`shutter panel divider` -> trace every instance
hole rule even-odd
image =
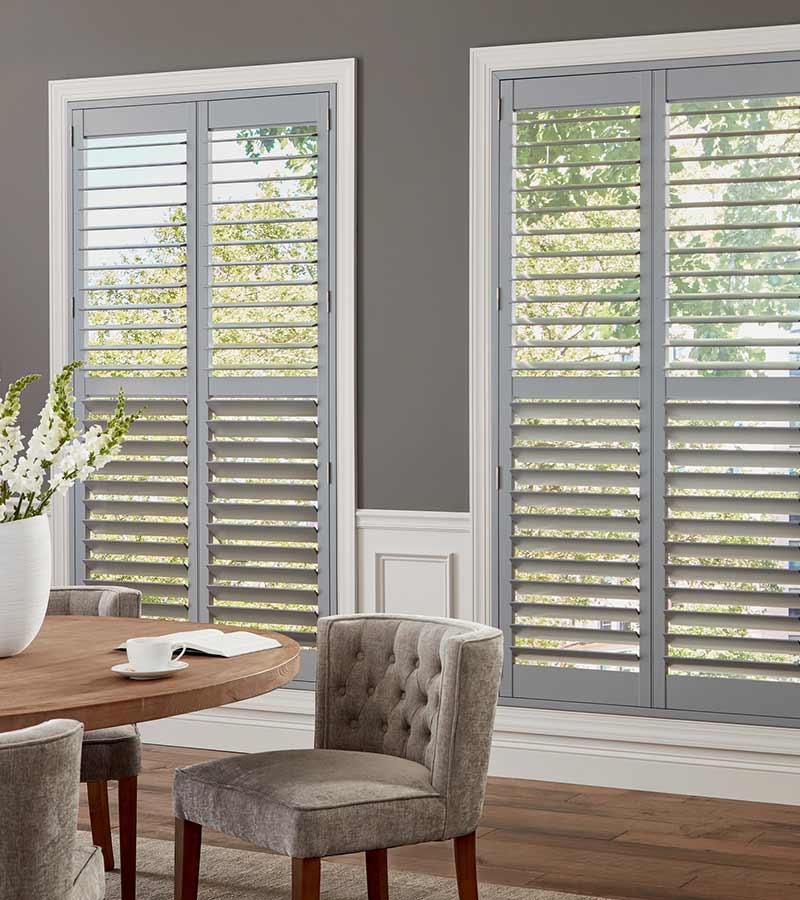
[[[206,450],[206,441],[202,426],[205,369],[204,354],[204,280],[205,276],[204,255],[204,231],[202,224],[205,207],[203,200],[206,189],[205,169],[203,165],[202,114],[203,102],[193,104],[191,137],[192,163],[189,168],[189,215],[187,223],[187,260],[189,264],[189,296],[193,315],[189,317],[188,326],[190,362],[188,397],[191,434],[188,459],[192,489],[190,493],[190,551],[189,555],[190,577],[189,618],[196,622],[209,621],[205,615],[202,589],[207,561],[202,530],[202,518],[204,514],[203,487],[206,476],[204,465]]]

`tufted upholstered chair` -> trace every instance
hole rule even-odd
[[[84,733],[81,758],[80,781],[87,784],[91,827],[93,840],[102,850],[104,864],[107,872],[114,868],[108,793],[108,781],[118,781],[121,900],[134,900],[136,879],[137,780],[141,764],[141,742],[136,726],[124,725]],[[92,616],[139,617],[141,610],[141,592],[126,587],[93,585],[53,588],[50,593],[47,615],[87,615]]]
[[[386,900],[388,893],[386,848],[455,838],[456,869],[461,900],[476,900],[475,831],[481,813],[502,661],[501,633],[495,629],[456,620],[380,615],[325,617],[318,622],[315,749],[236,756],[177,770],[174,788],[176,823],[176,899],[197,900],[202,825],[208,826],[292,858],[292,900],[317,900],[320,893],[320,857],[366,851],[369,900]]]
[[[79,849],[75,841],[78,805],[79,771],[83,725],[73,720],[52,720],[36,726],[0,735],[0,811],[4,825],[0,830],[0,896],[5,900],[100,900],[105,897],[105,877],[99,848]]]

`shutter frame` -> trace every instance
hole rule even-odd
[[[260,92],[244,91],[158,103],[145,99],[75,106],[73,270],[76,302],[73,345],[78,354],[97,342],[106,354],[127,353],[142,317],[152,323],[143,337],[148,351],[168,353],[186,346],[186,360],[174,366],[96,364],[75,379],[80,419],[102,422],[113,412],[117,390],[125,388],[128,413],[147,400],[148,416],[134,425],[120,455],[75,496],[75,571],[100,582],[115,574],[154,598],[144,613],[213,622],[231,605],[249,628],[266,620],[253,606],[253,585],[241,579],[242,589],[210,587],[209,579],[222,575],[282,577],[269,594],[279,605],[269,622],[304,641],[302,680],[314,680],[313,647],[317,610],[332,611],[335,580],[335,484],[317,475],[331,469],[335,415],[335,337],[328,298],[334,275],[336,87],[323,85]],[[220,304],[217,325],[236,354],[272,352],[287,363],[246,384],[242,365],[232,365],[229,380],[210,370],[213,304],[206,303],[212,277],[219,284],[265,285],[258,291],[284,291],[284,285],[315,285],[311,299],[249,304],[247,313],[262,310],[263,328],[251,331],[235,305]],[[258,163],[259,178],[242,175],[253,157],[225,151],[214,178],[205,140],[209,128],[248,128],[257,121],[240,119],[246,110],[266,111],[267,134],[312,120],[318,146],[314,153],[268,153],[270,161]],[[231,251],[215,259],[209,254],[207,210],[216,216],[230,198],[240,202],[257,194],[261,212],[251,224],[286,238],[215,242]],[[160,232],[165,198],[175,190],[186,191],[185,239],[165,241]],[[305,336],[313,329],[325,334],[315,375],[287,357],[317,349]],[[206,522],[214,504],[239,504],[239,513],[228,523]],[[252,504],[276,517],[270,525],[247,524]],[[310,204],[314,203],[314,236],[288,237],[289,230],[311,227]],[[87,228],[79,210],[88,202],[100,217]],[[140,283],[148,273],[169,302],[154,302],[152,286]],[[176,275],[186,272],[185,298],[175,301]],[[222,444],[235,444],[238,452],[230,461],[221,457]],[[86,165],[85,142],[95,142],[94,164]],[[119,208],[127,203],[132,217],[122,230]],[[164,262],[152,262],[155,233]],[[294,462],[275,459],[275,452],[296,454]],[[209,432],[205,408],[219,424]],[[232,130],[228,144],[234,149],[242,143]],[[225,421],[214,410],[221,402],[229,416]],[[247,442],[263,451],[252,458]],[[130,555],[131,541],[142,553]],[[275,314],[281,304],[290,315]]]
[[[766,142],[798,138],[800,60],[703,66],[693,61],[647,68],[651,80],[650,179],[642,194],[642,298],[650,285],[652,305],[642,311],[642,375],[641,471],[642,553],[642,594],[653,599],[642,607],[642,644],[651,657],[635,698],[617,675],[616,698],[581,678],[581,669],[514,665],[535,652],[523,646],[510,648],[502,691],[515,702],[611,711],[627,705],[661,709],[665,715],[702,714],[753,722],[772,715],[787,725],[800,718],[800,706],[790,690],[800,678],[800,627],[797,567],[800,542],[800,410],[793,375],[800,373],[800,267],[794,257],[800,244],[800,217],[787,221],[798,197],[787,195],[797,173],[781,174],[791,154],[777,151]],[[601,376],[585,378],[568,356],[557,377],[541,378],[547,363],[535,362],[518,378],[505,372],[506,332],[518,350],[562,353],[570,342],[557,335],[538,342],[508,322],[552,330],[561,321],[552,311],[558,296],[547,290],[546,263],[564,258],[563,301],[577,302],[602,245],[577,244],[591,229],[541,223],[528,215],[528,229],[507,228],[514,210],[529,207],[509,202],[512,114],[534,106],[551,125],[559,121],[558,102],[584,108],[583,122],[592,122],[606,72],[572,74],[553,72],[499,79],[500,119],[493,154],[494,280],[504,301],[492,317],[496,455],[503,476],[492,513],[498,527],[491,564],[499,595],[497,623],[508,633],[550,627],[546,620],[518,616],[524,607],[539,616],[545,606],[578,622],[578,609],[561,584],[554,598],[551,578],[573,578],[575,595],[590,603],[592,583],[578,580],[589,550],[609,552],[597,562],[617,563],[606,532],[625,526],[624,509],[602,510],[602,495],[636,485],[627,472],[614,473],[615,462],[633,459],[625,444],[578,446],[591,431],[584,421],[538,422],[508,415],[509,396],[514,414],[546,401],[564,412],[574,402],[584,419],[599,396],[609,403],[637,400],[624,367],[602,380],[609,393],[595,393]],[[675,137],[671,103],[689,99],[706,114],[720,109],[713,97],[725,97],[725,106],[749,105],[754,114],[726,118],[698,155],[689,136],[679,138],[687,165],[670,164],[660,149]],[[580,165],[556,156],[524,168],[563,180],[555,189],[534,182],[515,194],[528,205],[551,189],[551,213],[564,216],[568,197],[581,198]],[[610,352],[623,341],[585,332],[596,320],[591,311],[568,319],[586,353]],[[581,537],[567,537],[581,502],[581,478],[589,479],[587,506],[595,508]],[[525,148],[563,152],[572,145],[565,131],[528,140]],[[741,649],[750,659],[702,661],[704,634],[712,650]],[[513,506],[514,500],[540,500],[565,491],[564,509]],[[617,409],[605,422],[607,436],[624,437],[625,412]],[[609,253],[608,281],[628,266],[629,251]],[[520,295],[521,266],[536,264],[530,292]],[[512,241],[527,232],[541,238],[538,246],[514,249]],[[571,251],[557,255],[544,241],[574,239]],[[581,209],[602,208],[614,216],[620,204],[585,201]],[[513,457],[506,450],[513,432],[524,447]],[[556,464],[546,441],[566,445]],[[772,652],[797,660],[797,665],[763,659]],[[608,227],[609,243],[630,230]],[[708,155],[717,160],[705,173],[699,165]],[[522,571],[510,573],[507,560],[516,558]],[[680,195],[676,192],[707,191],[711,197]],[[757,98],[743,105],[732,101],[745,95]],[[632,551],[626,534],[613,537]],[[756,342],[764,358],[749,353]],[[643,682],[652,672],[652,694]],[[600,592],[612,603],[607,584]],[[787,126],[779,116],[795,116]]]

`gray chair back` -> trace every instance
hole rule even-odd
[[[59,900],[67,897],[73,886],[73,850],[77,826],[80,757],[83,729],[82,723],[69,720],[51,720],[40,725],[0,735],[0,816],[4,825],[0,830],[0,896],[5,900],[33,900],[38,897]]]
[[[447,817],[444,838],[466,834],[476,828],[482,806],[502,664],[502,633],[496,629],[458,620],[375,614],[327,617],[319,620],[315,742],[316,748],[374,752],[405,758],[421,764],[430,771],[433,788],[446,799]]]
[[[77,615],[127,617],[141,617],[141,592],[127,587],[108,585],[84,585],[52,588],[50,592],[47,615]]]

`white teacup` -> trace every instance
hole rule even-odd
[[[182,657],[186,650],[186,646],[173,641],[167,636],[147,637],[131,638],[126,641],[126,651],[129,662],[133,669],[144,672],[163,671]],[[173,657],[174,650],[180,650],[177,656]]]

